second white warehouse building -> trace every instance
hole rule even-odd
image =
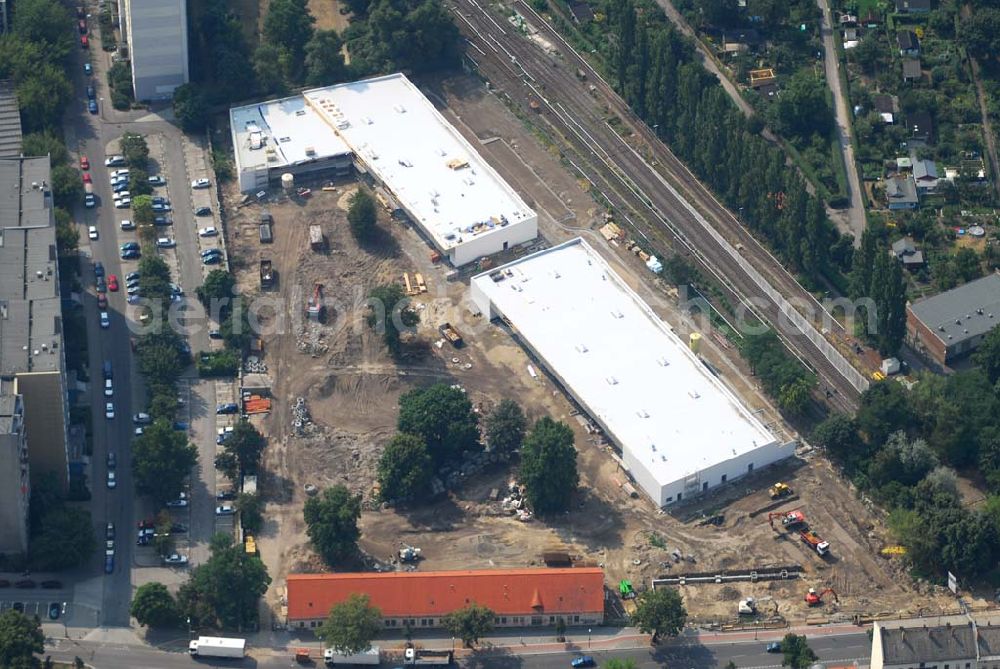
[[[585,241],[578,238],[473,277],[470,296],[485,316],[507,319],[525,347],[532,352],[621,449],[623,462],[642,489],[661,507],[685,499],[792,455],[795,442],[783,444],[707,369],[683,341],[639,298]]]

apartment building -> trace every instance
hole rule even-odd
[[[136,100],[159,100],[171,98],[175,89],[189,81],[188,43],[186,0],[119,0],[119,14],[122,34],[125,38],[131,63],[134,93]]]

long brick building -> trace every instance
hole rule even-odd
[[[568,626],[601,624],[604,619],[604,577],[601,568],[573,568],[555,569],[537,568],[533,569],[291,575],[287,579],[287,618],[289,627],[315,628],[325,620],[332,606],[345,600],[352,594],[366,594],[382,614],[383,624],[387,629],[401,628],[407,624],[414,629],[439,627],[449,613],[473,603],[489,608],[496,614],[495,627],[525,627],[554,625],[560,617]]]

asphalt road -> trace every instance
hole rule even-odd
[[[162,252],[175,269],[173,279],[191,297],[203,280],[199,252],[198,225],[220,225],[209,218],[194,219],[190,179],[207,175],[201,171],[189,177],[185,150],[204,164],[204,157],[183,140],[181,130],[167,122],[149,119],[146,111],[117,112],[111,107],[106,79],[111,55],[101,50],[97,30],[91,32],[91,49],[77,51],[73,77],[80,106],[71,108],[66,119],[67,146],[74,158],[87,155],[99,207],[87,209],[81,204],[72,212],[80,230],[81,275],[88,334],[94,449],[89,472],[95,530],[103,545],[107,521],[116,524],[116,553],[113,573],[104,577],[104,550],[93,558],[89,576],[77,582],[71,624],[79,626],[128,626],[135,559],[135,522],[156,512],[146,500],[136,499],[131,471],[132,414],[145,409],[145,388],[132,362],[124,289],[107,293],[111,326],[107,331],[99,327],[93,267],[94,261],[103,263],[107,275],[116,274],[121,284],[126,273],[137,269],[137,261],[120,261],[119,244],[138,240],[135,233],[120,230],[120,221],[131,217],[131,209],[114,209],[108,168],[103,165],[108,146],[126,132],[138,132],[148,136],[158,133],[163,137],[160,154],[152,156],[149,174],[161,174],[167,179],[167,188],[157,188],[154,194],[167,196],[175,210],[170,213],[175,225],[160,230],[177,241],[177,249]],[[206,543],[214,531],[214,475],[206,486],[198,483],[200,472],[195,473],[195,504],[175,515],[196,532],[191,541]],[[179,419],[189,418],[193,422],[215,412],[214,385],[200,383],[195,392],[182,394],[190,405]],[[106,359],[113,365],[115,419],[106,419],[101,368]],[[107,452],[115,451],[117,484],[114,490],[106,488]],[[99,115],[87,114],[85,89],[89,82],[98,91]],[[206,326],[188,337],[194,352],[210,348]],[[100,239],[88,241],[88,225],[97,225]],[[94,68],[92,77],[84,75],[83,64],[88,59]],[[214,436],[202,430],[200,437],[211,440],[214,455]],[[194,376],[193,367],[186,375]]]

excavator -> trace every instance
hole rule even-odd
[[[805,602],[810,607],[818,606],[823,604],[823,597],[828,594],[832,595],[835,602],[839,603],[839,599],[835,591],[831,588],[827,588],[818,593],[814,588],[809,588],[805,596]]]
[[[768,521],[772,529],[776,529],[773,521],[778,517],[781,521],[781,526],[786,529],[791,530],[800,527],[805,526],[806,520],[804,513],[799,509],[785,512],[772,512],[768,514]]]

